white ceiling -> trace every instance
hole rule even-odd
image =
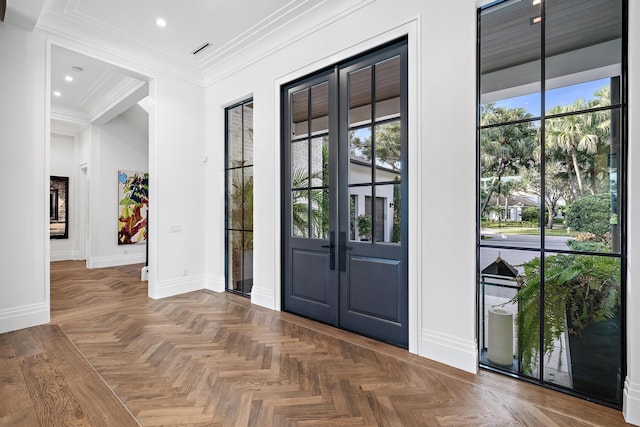
[[[57,120],[85,124],[93,123],[102,124],[129,108],[147,95],[148,91],[145,81],[139,80],[135,74],[105,62],[53,45],[51,59],[51,97],[52,117]],[[67,81],[66,77],[71,77],[72,81]],[[61,96],[56,96],[56,91]]]
[[[138,70],[159,70],[201,84],[206,84],[245,65],[246,63],[295,38],[308,34],[320,26],[369,3],[373,0],[157,0],[7,0],[6,22],[26,29],[42,33],[63,44],[88,52],[98,51],[101,58],[119,57],[132,64],[139,64]],[[127,90],[130,94],[144,90],[137,85],[145,85],[140,75],[59,47],[54,46],[52,51],[51,90],[62,92],[60,97],[52,97],[52,110],[56,119],[89,123],[99,119],[118,98],[127,99]],[[156,26],[156,18],[164,18],[168,24],[163,28]],[[196,55],[191,53],[206,43],[211,44]],[[64,81],[67,74],[75,78],[72,84]],[[74,65],[85,70],[79,73],[71,70]]]

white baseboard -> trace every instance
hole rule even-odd
[[[53,249],[50,253],[50,261],[55,262],[55,261],[76,260],[79,258],[79,252],[74,250],[66,251],[53,251]]]
[[[204,289],[205,287],[205,275],[193,275],[190,276],[156,282],[153,287],[149,283],[148,297],[155,299],[159,299]]]
[[[274,310],[276,310],[275,300],[274,293],[270,290],[265,289],[256,287],[254,282],[251,292],[251,303],[267,308]]]
[[[50,307],[49,303],[38,303],[19,307],[0,310],[0,333],[3,333],[35,326],[48,323],[50,322]]]
[[[462,340],[457,337],[440,333],[436,331],[422,330],[419,355],[474,374],[478,372],[478,352],[475,340]]]
[[[623,400],[623,414],[626,422],[635,425],[640,426],[640,384],[632,383],[627,376],[625,382]]]
[[[225,285],[225,276],[220,276],[208,274],[205,277],[205,283],[204,288],[215,292],[224,292],[226,288]]]
[[[91,257],[87,262],[87,268],[102,268],[111,267],[134,264],[143,263],[145,262],[146,256],[144,252],[142,253],[117,255],[98,257]]]

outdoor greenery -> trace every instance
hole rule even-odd
[[[358,227],[358,233],[362,241],[363,240],[368,240],[371,238],[372,228],[372,219],[370,215],[359,215],[357,219]]]
[[[580,335],[589,324],[611,318],[618,312],[620,305],[620,263],[618,259],[610,257],[579,255],[556,255],[545,258],[544,283],[545,296],[544,309],[543,354],[548,354],[553,350],[554,342],[562,342],[560,338],[563,332]],[[531,374],[537,362],[540,351],[540,288],[541,266],[540,259],[536,257],[523,264],[525,280],[524,285],[510,302],[519,304],[516,319],[518,341],[521,351],[524,372]]]
[[[523,108],[509,108],[490,103],[481,106],[481,126],[496,125],[482,129],[480,161],[481,179],[481,218],[488,218],[491,211],[493,216],[506,214],[505,208],[516,202],[526,204],[522,209],[522,221],[539,221],[539,211],[533,206],[525,206],[537,197],[544,203],[546,228],[554,229],[554,219],[560,211],[571,212],[574,219],[580,216],[577,212],[597,207],[598,215],[606,216],[605,223],[598,217],[597,224],[603,226],[593,230],[586,230],[583,225],[584,221],[577,219],[579,227],[574,223],[567,225],[576,231],[589,231],[605,239],[608,231],[612,190],[610,179],[610,168],[615,166],[610,164],[611,146],[611,114],[609,110],[591,111],[587,110],[609,105],[611,101],[609,84],[594,92],[593,98],[587,101],[580,99],[569,105],[552,107],[546,116],[556,116],[545,120],[545,159],[541,158],[542,151],[539,123]],[[544,159],[545,182],[544,195],[541,186],[541,164]],[[606,204],[606,215],[598,208]],[[498,124],[515,123],[503,126]],[[578,203],[573,209],[570,205]]]
[[[566,211],[566,218],[567,226],[576,231],[590,233],[600,240],[605,240],[610,230],[611,213],[611,202],[610,197],[606,194],[600,194],[596,195],[589,195],[577,200],[568,207]]]

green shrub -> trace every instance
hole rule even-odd
[[[602,240],[604,239],[606,234],[610,231],[611,209],[611,202],[609,194],[599,194],[586,196],[574,202],[566,208],[566,222],[568,227],[575,231],[591,233],[597,236]]]

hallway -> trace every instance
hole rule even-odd
[[[412,426],[451,425],[604,426],[625,425],[621,412],[485,371],[474,375],[410,354],[404,350],[285,313],[276,312],[250,305],[249,300],[234,295],[200,291],[160,300],[147,299],[146,283],[139,281],[140,265],[91,270],[84,269],[84,262],[65,261],[51,263],[51,323],[59,325],[126,407],[142,425],[225,426]],[[0,426],[8,418],[3,396],[11,395],[13,386],[9,380],[9,363],[0,363]],[[0,345],[4,342],[13,333],[0,335]]]

